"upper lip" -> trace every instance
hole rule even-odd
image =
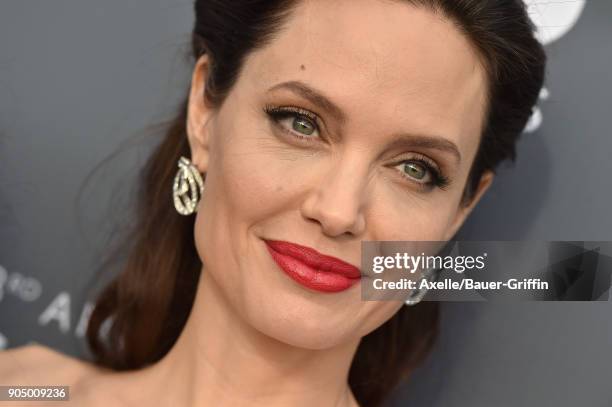
[[[285,241],[277,240],[267,240],[266,238],[265,242],[271,249],[281,254],[293,257],[305,264],[320,271],[324,271],[331,272],[343,275],[349,278],[361,278],[361,273],[360,269],[342,260],[335,257],[323,254],[312,248]]]

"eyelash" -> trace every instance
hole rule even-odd
[[[317,137],[300,135],[299,133],[293,132],[279,125],[280,120],[291,117],[296,118],[302,118],[310,121],[316,131],[320,133],[320,128],[318,116],[307,110],[293,106],[282,107],[270,105],[266,105],[263,110],[283,131],[305,142],[310,143],[316,142]],[[395,165],[410,163],[415,163],[422,166],[428,171],[432,178],[429,182],[423,183],[417,181],[402,172],[402,177],[418,185],[423,189],[430,190],[436,187],[445,190],[450,184],[450,179],[442,174],[434,163],[427,157],[419,154],[417,157],[401,161]]]
[[[266,105],[264,108],[265,113],[270,116],[273,121],[278,124],[280,120],[291,117],[296,118],[304,118],[311,122],[316,131],[320,133],[320,127],[318,116],[307,110],[293,106],[279,107],[270,105]],[[281,126],[282,130],[291,135],[307,142],[314,142],[315,137],[302,135],[288,130]]]
[[[433,162],[428,158],[422,155],[417,155],[416,157],[400,161],[395,165],[404,165],[408,163],[415,163],[424,167],[426,171],[428,171],[431,177],[430,181],[423,183],[416,181],[401,171],[401,176],[409,180],[418,184],[423,188],[429,191],[435,187],[445,191],[450,184],[450,179],[441,173],[441,172]]]

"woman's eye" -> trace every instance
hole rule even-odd
[[[292,122],[291,123],[293,130],[306,135],[310,135],[316,131],[316,126],[312,123],[311,123],[309,119],[297,115],[292,118],[287,119]]]
[[[430,170],[423,165],[416,162],[411,161],[407,161],[402,163],[397,167],[400,167],[400,170],[404,176],[412,178],[421,183],[427,184],[431,176]]]
[[[435,162],[424,156],[420,156],[403,161],[394,167],[399,170],[401,176],[414,184],[415,183],[425,191],[430,191],[437,187],[438,188],[444,190],[451,184],[451,179],[444,175]]]
[[[303,109],[290,107],[265,107],[265,111],[275,123],[282,127],[283,130],[292,135],[302,139],[315,139],[319,137],[315,134],[319,131],[319,126],[315,115]]]

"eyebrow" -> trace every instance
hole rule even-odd
[[[402,133],[394,136],[394,140],[390,144],[388,148],[418,147],[428,149],[434,149],[449,153],[455,157],[457,163],[461,162],[461,155],[457,147],[454,143],[447,139],[435,136],[406,133]]]
[[[340,107],[338,106],[320,92],[300,81],[288,81],[277,84],[267,90],[269,92],[280,88],[284,88],[294,92],[308,100],[312,103],[318,106],[332,116],[337,121],[343,124],[346,123],[346,116]]]
[[[337,121],[342,124],[346,123],[347,119],[345,114],[341,108],[320,92],[301,81],[287,81],[275,85],[268,89],[268,92],[282,88],[289,90],[301,96],[320,108],[325,111]],[[430,149],[434,149],[450,153],[456,158],[457,162],[461,162],[461,155],[456,145],[449,140],[443,137],[419,134],[405,133],[395,134],[393,140],[388,147],[390,148],[413,147],[418,147]]]

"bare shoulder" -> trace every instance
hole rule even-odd
[[[95,368],[92,364],[64,354],[51,348],[38,344],[30,344],[0,352],[0,382],[4,385],[73,385],[85,376],[94,372]]]
[[[48,347],[37,344],[32,344],[0,352],[0,385],[17,385],[22,386],[47,385],[69,386],[69,402],[39,402],[41,406],[50,405],[57,406],[66,404],[71,406],[76,405],[93,407],[107,405],[112,396],[103,397],[95,390],[100,382],[104,382],[104,377],[111,371],[90,363],[67,355]],[[113,405],[120,406],[124,403],[118,403],[113,399]]]

